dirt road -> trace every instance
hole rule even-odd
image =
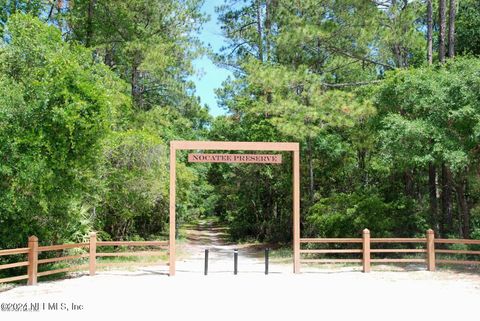
[[[196,226],[189,227],[186,231],[186,241],[179,243],[179,251],[181,254],[177,262],[177,269],[178,273],[203,273],[204,267],[205,249],[209,249],[208,274],[222,274],[220,273],[232,274],[234,266],[234,250],[238,249],[238,273],[264,273],[264,246],[260,244],[237,244],[228,242],[228,230],[223,226],[214,224],[208,221],[202,221]],[[284,266],[276,268],[273,272],[277,272]]]

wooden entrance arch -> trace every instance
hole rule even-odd
[[[175,225],[176,215],[175,211],[176,205],[176,150],[201,150],[256,151],[285,151],[293,153],[293,250],[293,273],[300,273],[300,166],[299,143],[281,142],[231,142],[209,141],[170,141],[170,188],[169,195],[170,199],[169,208],[169,275],[174,277],[176,270],[176,262]]]

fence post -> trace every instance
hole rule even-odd
[[[363,232],[362,238],[363,250],[363,272],[366,273],[370,272],[370,232],[368,229],[364,229]]]
[[[29,250],[28,255],[28,263],[29,261],[28,270],[28,280],[27,284],[29,285],[33,285],[37,284],[37,280],[38,260],[38,238],[35,236],[30,236],[28,239],[28,246]]]
[[[89,272],[90,276],[94,276],[96,271],[96,244],[97,240],[95,231],[90,233],[89,252]]]
[[[426,232],[427,250],[427,267],[428,271],[435,271],[436,268],[435,255],[434,231],[432,229],[428,229]]]

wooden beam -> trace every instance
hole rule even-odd
[[[361,263],[362,261],[362,259],[302,259],[301,262],[304,263]]]
[[[91,232],[90,234],[89,247],[89,274],[90,276],[94,276],[96,272],[96,250],[97,244],[96,246],[97,241],[95,232]]]
[[[370,252],[373,253],[425,253],[428,251],[425,249],[371,249]]]
[[[0,281],[0,283],[4,283],[17,281],[22,280],[28,279],[30,277],[27,275],[20,275],[22,276],[17,276],[5,278],[1,278]]]
[[[426,243],[427,253],[427,267],[428,271],[435,271],[435,247],[434,236],[434,232],[432,229],[428,229],[426,233],[427,245]]]
[[[293,258],[294,262],[293,273],[300,273],[300,160],[299,149],[293,151]],[[297,147],[297,149],[299,144],[295,143]]]
[[[426,242],[426,238],[371,238],[371,243],[424,243]]]
[[[479,255],[480,253],[480,251],[461,250],[448,250],[436,249],[435,251],[436,253],[445,254],[464,254]]]
[[[434,243],[453,244],[480,244],[480,240],[466,239],[434,239]]]
[[[176,148],[177,144],[182,142],[170,142],[170,175],[169,202],[169,275],[174,277],[175,273],[175,266],[176,260],[175,243],[176,215],[175,211],[176,201]]]
[[[37,283],[38,260],[38,238],[35,236],[30,236],[28,239],[28,248],[29,246],[28,259],[29,264],[28,267],[28,273],[27,271],[28,277],[28,285],[36,285]]]
[[[362,243],[362,238],[301,238],[300,241],[302,243]]]
[[[371,262],[374,263],[424,263],[427,261],[424,259],[392,259],[386,258],[388,259],[372,259]]]
[[[233,150],[256,151],[299,151],[299,143],[279,142],[235,142],[213,141],[171,141],[170,146],[177,150]]]
[[[12,263],[8,264],[0,265],[0,270],[13,268],[16,267],[27,266],[29,265],[29,261],[24,261],[20,262]]]
[[[362,245],[363,253],[362,262],[363,268],[363,272],[365,273],[369,273],[371,269],[371,265],[370,246],[370,232],[366,227],[363,231],[362,235],[363,243],[362,241],[363,247]]]
[[[305,254],[330,254],[349,253],[361,253],[364,251],[361,249],[307,249],[305,250],[300,250],[300,253]]]
[[[38,264],[42,264],[49,263],[57,262],[67,260],[71,260],[83,258],[86,258],[90,256],[90,254],[78,254],[80,255],[75,255],[65,256],[54,258],[42,259],[38,260]]]
[[[135,257],[154,256],[160,256],[164,254],[164,253],[156,251],[135,251],[133,252],[105,252],[97,253],[96,256],[99,257]]]
[[[89,247],[89,243],[76,243],[74,244],[62,244],[58,245],[42,246],[38,248],[38,252],[52,251],[63,250],[72,248]]]
[[[168,241],[99,241],[96,243],[98,248],[98,246],[124,246],[128,247],[133,246],[156,246],[154,247],[168,246]]]
[[[12,249],[0,250],[0,256],[9,255],[23,254],[27,254],[29,252],[29,248],[28,247],[26,248],[18,248]]]

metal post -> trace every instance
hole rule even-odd
[[[237,275],[238,271],[238,249],[234,249],[234,275]]]
[[[205,256],[204,271],[204,275],[207,275],[208,273],[208,262],[209,250],[207,249],[205,249]]]
[[[265,275],[268,275],[269,271],[269,253],[270,249],[268,248],[266,248],[265,251]]]

